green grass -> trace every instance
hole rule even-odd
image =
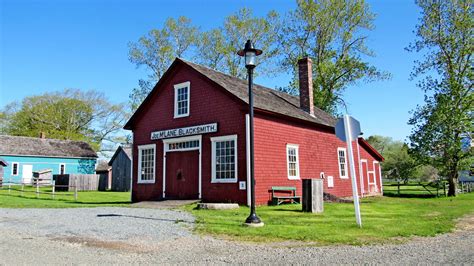
[[[114,206],[125,207],[130,206],[130,192],[102,192],[96,191],[78,192],[78,201],[74,200],[73,192],[56,192],[55,199],[52,199],[51,195],[47,194],[41,194],[36,199],[35,188],[30,186],[26,187],[22,197],[21,192],[11,190],[10,194],[5,186],[0,191],[0,208],[62,208],[85,207],[103,207]],[[42,187],[39,192],[51,192],[51,187]],[[21,187],[19,186],[15,186],[11,188],[20,189]]]
[[[353,208],[353,204],[341,203],[325,203],[323,214],[302,213],[300,205],[267,206],[257,207],[257,214],[264,220],[265,226],[261,228],[247,228],[242,225],[249,212],[249,208],[243,207],[237,210],[197,210],[193,204],[185,208],[197,217],[196,231],[200,233],[209,234],[238,240],[263,242],[270,241],[303,241],[318,245],[345,244],[357,245],[403,241],[412,236],[430,236],[451,231],[455,225],[455,220],[465,215],[474,213],[474,193],[461,195],[455,198],[432,198],[428,199],[412,198],[391,198],[385,197],[366,199],[362,200],[361,209],[363,226],[362,230],[356,226]]]

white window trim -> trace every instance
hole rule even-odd
[[[349,178],[348,173],[347,153],[347,150],[348,149],[339,147],[337,150],[337,160],[339,172],[339,175],[341,179],[347,179]],[[345,174],[344,177],[341,173],[341,168],[339,155],[339,151],[344,151],[345,157]]]
[[[137,179],[137,183],[140,184],[154,184],[156,179],[156,162],[157,158],[156,157],[156,144],[149,144],[147,145],[139,145],[138,148],[138,170],[137,175],[138,173]],[[147,149],[151,149],[149,148],[153,148],[154,156],[153,175],[152,174],[153,178],[152,180],[142,180],[141,177],[141,172],[142,154],[142,150]]]
[[[64,166],[64,174],[66,174],[66,164],[64,163],[60,163],[59,166],[59,171],[58,171],[60,175],[61,173],[61,166]]]
[[[11,175],[14,176],[18,176],[19,174],[19,162],[12,162],[11,165],[12,165],[11,170]],[[14,167],[15,163],[17,166],[17,172],[15,175],[13,172]]]
[[[174,85],[174,118],[178,118],[185,117],[189,116],[190,110],[190,82],[188,81],[189,82],[185,82],[177,84]],[[178,89],[182,88],[186,87],[187,87],[188,90],[187,95],[188,99],[187,100],[187,113],[179,115],[178,114],[178,106],[177,102],[178,98]]]
[[[287,167],[287,171],[288,179],[291,180],[299,180],[300,178],[299,159],[299,145],[295,144],[287,144],[286,147],[286,151]],[[289,171],[289,153],[288,155],[289,148],[293,148],[296,149],[296,176],[290,176]]]
[[[211,142],[211,162],[212,174],[211,183],[237,183],[238,177],[238,156],[237,158],[238,153],[237,152],[238,148],[237,135],[226,135],[228,136],[224,136],[214,137],[210,138]],[[215,159],[216,151],[216,142],[221,141],[230,141],[228,140],[233,140],[235,144],[234,148],[235,167],[234,168],[235,174],[233,179],[217,179],[216,176],[216,157]]]

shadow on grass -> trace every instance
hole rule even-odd
[[[436,195],[426,194],[412,194],[404,193],[399,195],[398,193],[386,193],[385,191],[384,196],[390,197],[407,198],[437,198],[437,196]],[[441,195],[440,195],[439,197],[445,197]]]

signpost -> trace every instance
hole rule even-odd
[[[362,227],[362,224],[360,212],[359,200],[356,175],[354,159],[352,145],[352,140],[357,139],[361,132],[360,125],[359,121],[348,115],[344,115],[344,117],[339,119],[337,123],[335,128],[336,132],[336,136],[343,141],[346,141],[349,158],[349,162],[353,195],[355,212],[356,221],[359,227]]]

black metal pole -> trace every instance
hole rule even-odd
[[[257,224],[261,223],[260,218],[256,215],[255,208],[255,188],[254,165],[254,118],[253,97],[253,93],[252,89],[253,85],[253,67],[248,67],[249,93],[249,137],[250,141],[249,145],[250,151],[250,164],[251,186],[251,203],[250,214],[245,223],[250,224]]]

